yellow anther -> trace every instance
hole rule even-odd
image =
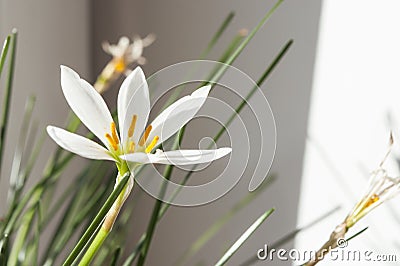
[[[133,153],[135,149],[135,143],[132,141],[129,142],[128,152]]]
[[[147,147],[145,150],[146,153],[152,152],[151,151],[155,146],[157,143],[159,139],[159,136],[155,136],[151,142]]]
[[[105,133],[105,136],[107,139],[112,148],[116,151],[118,150],[118,144],[116,143],[111,135],[107,133],[106,135]]]
[[[152,127],[150,124],[146,129],[143,136],[141,138],[139,142],[140,147],[141,146],[145,146],[143,145],[145,144],[150,133],[152,129]]]
[[[133,115],[132,118],[130,126],[128,132],[128,137],[131,138],[133,136],[136,124],[137,119],[137,115]]]
[[[114,122],[111,122],[111,131],[112,137],[114,141],[117,145],[119,144],[119,140],[116,129],[116,126]]]
[[[114,63],[115,71],[118,72],[124,72],[126,68],[126,64],[124,59],[122,58],[116,58],[114,59]]]
[[[375,194],[373,194],[369,200],[367,202],[365,208],[367,208],[371,205],[378,201],[379,200],[379,196]]]

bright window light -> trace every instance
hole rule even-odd
[[[400,1],[396,0],[373,1],[359,0],[325,0],[322,7],[319,37],[308,129],[308,137],[305,156],[299,210],[298,225],[302,226],[338,205],[343,206],[340,210],[314,227],[298,235],[295,247],[305,250],[319,249],[336,225],[340,223],[366,188],[370,172],[377,168],[387,149],[390,129],[392,129],[400,143]],[[377,254],[399,254],[400,246],[399,234],[400,198],[396,198],[376,209],[348,233],[349,236],[365,227],[370,226],[366,232],[349,243],[349,250],[372,251]],[[365,265],[365,261],[349,261],[344,265]],[[338,261],[332,261],[328,259],[321,264],[326,265],[338,265]],[[372,265],[388,265],[376,262]]]

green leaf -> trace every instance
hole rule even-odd
[[[87,229],[74,248],[66,260],[63,264],[64,266],[71,265],[75,260],[94,234],[109,210],[127,183],[130,177],[130,173],[129,172],[123,176],[121,180],[110,195],[105,203],[100,210],[95,218]]]
[[[159,219],[159,215],[162,204],[162,200],[158,200],[164,198],[166,191],[168,183],[165,181],[162,185],[159,194],[159,196],[154,206],[151,218],[146,231],[146,236],[142,251],[139,257],[138,261],[138,265],[143,266],[147,256],[150,245],[154,232],[157,223]],[[182,139],[185,131],[185,126],[180,131],[173,145],[172,150],[176,150],[181,144]],[[170,180],[173,168],[173,165],[167,165],[164,170],[163,176],[164,176],[166,180]]]
[[[239,114],[246,104],[247,101],[253,96],[255,92],[266,80],[287,52],[291,46],[293,42],[291,39],[283,48],[266,70],[257,82],[257,86],[256,86],[251,90],[243,101],[237,106],[236,110],[231,116],[225,124],[227,126],[221,126],[221,128],[218,132],[214,137],[214,142],[218,141],[225,131],[230,124],[238,114]],[[143,247],[144,242],[146,238],[146,234],[143,234],[139,240],[138,243],[125,261],[123,265],[127,266],[131,265],[140,251]],[[169,204],[163,204],[160,212],[159,219],[161,219],[170,206]],[[192,174],[195,167],[193,166],[192,171],[188,172],[181,183],[181,185],[185,185],[189,179]],[[171,200],[173,200],[179,192],[179,188],[172,196]]]
[[[221,258],[216,264],[218,266],[224,265],[232,256],[243,244],[255,231],[274,211],[273,207],[272,209],[271,209],[267,211],[256,220],[239,238],[228,250]]]
[[[8,72],[7,82],[5,90],[4,100],[3,105],[2,116],[0,122],[0,172],[1,172],[3,156],[5,145],[5,136],[8,123],[10,106],[11,104],[11,97],[13,84],[13,80],[15,68],[16,47],[17,43],[17,31],[14,29],[12,33],[10,42],[11,48],[10,60]],[[3,66],[1,64],[1,69]]]
[[[115,249],[112,260],[110,264],[110,266],[116,266],[121,252],[121,248],[119,247]]]
[[[17,265],[21,262],[20,259],[24,259],[20,254],[20,253],[23,249],[29,234],[31,228],[33,224],[35,215],[37,210],[37,205],[33,205],[35,206],[30,207],[25,214],[22,219],[22,222],[18,229],[18,231],[13,244],[8,262],[8,265],[12,266]]]
[[[2,50],[0,57],[0,78],[2,73],[2,72],[6,59],[10,43],[11,39],[11,37],[10,35],[5,39]]]
[[[215,45],[228,27],[234,17],[234,13],[230,12],[221,25],[217,31],[208,44],[206,48],[201,54],[199,59],[205,59],[209,53],[214,47]],[[183,90],[185,86],[181,86],[177,88],[176,88],[166,102],[162,108],[162,110],[164,109],[177,100],[180,94]]]
[[[323,214],[307,224],[292,231],[286,234],[282,237],[277,240],[270,245],[271,250],[272,249],[276,249],[287,243],[287,242],[291,240],[299,233],[312,227],[316,224],[322,221],[333,214],[334,213],[341,209],[341,206],[336,206],[336,207]],[[239,265],[244,266],[248,266],[253,264],[259,261],[256,255],[253,255],[242,263]]]
[[[225,66],[220,69],[214,74],[209,83],[216,83],[224,73],[227,70],[228,66],[232,64],[251,40],[259,30],[268,20],[283,1],[284,0],[278,0],[275,4],[266,14],[262,19],[250,33],[237,48],[224,63],[226,64]]]
[[[200,59],[202,59],[206,57],[213,48],[225,31],[226,30],[233,19],[235,15],[235,13],[234,12],[230,12],[214,35],[205,49],[200,56]]]
[[[284,0],[279,0],[267,13],[259,23],[243,41],[229,57],[226,61],[224,66],[217,70],[217,71],[212,77],[209,83],[214,83],[218,81],[222,76],[225,72],[228,67],[228,65],[232,64],[235,60],[258,31],[266,22],[269,18],[283,1]],[[153,209],[150,223],[146,232],[146,239],[141,252],[139,258],[137,265],[139,266],[143,266],[146,257],[148,252],[149,247],[155,227],[157,223],[162,202],[158,199]],[[166,180],[169,180],[171,174],[173,169],[173,165],[169,165],[165,167],[164,176]],[[166,190],[167,184],[165,181],[161,188],[160,193],[162,199],[164,195]],[[183,127],[177,138],[182,138],[184,127]]]
[[[35,103],[35,98],[36,97],[32,96],[27,99],[25,106],[25,109],[23,119],[21,124],[20,133],[15,151],[11,169],[10,180],[9,196],[10,202],[10,206],[12,209],[15,203],[15,200],[18,200],[17,193],[24,186],[25,180],[21,178],[21,165],[24,154],[26,150],[26,146],[30,124],[31,119],[33,110]]]
[[[5,235],[4,234],[0,240],[0,266],[7,266],[8,255],[9,251],[8,247],[9,245],[9,236],[10,235],[6,234]]]
[[[365,227],[365,228],[361,230],[353,235],[346,239],[346,242],[348,242],[354,238],[360,235],[366,231],[369,227]]]
[[[42,265],[52,265],[58,256],[71,238],[83,224],[87,220],[91,218],[90,212],[93,210],[96,211],[99,209],[96,205],[106,194],[106,184],[102,183],[103,179],[98,177],[103,173],[107,173],[106,168],[108,165],[100,161],[92,161],[74,180],[65,191],[66,191],[54,205],[47,215],[48,219],[44,222],[43,226],[47,225],[52,217],[61,209],[62,203],[67,201],[69,195],[69,201],[66,208],[63,208],[63,212],[54,232],[51,240],[47,243],[45,255],[43,257]]]
[[[189,248],[184,251],[183,255],[177,264],[178,265],[182,265],[189,258],[195,254],[217,234],[237,213],[247,206],[263,192],[266,188],[270,186],[275,179],[274,174],[267,179],[267,181],[262,184],[259,189],[251,193],[247,193],[245,197],[244,197],[237,203],[227,212],[218,219],[206,230],[202,233],[198,239],[191,244]]]

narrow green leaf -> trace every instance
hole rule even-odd
[[[273,207],[272,209],[271,209],[267,211],[256,220],[239,238],[228,250],[221,258],[216,264],[218,266],[224,265],[232,256],[243,244],[255,231],[274,211]]]
[[[13,244],[8,262],[8,266],[13,266],[17,265],[21,262],[20,259],[24,259],[24,258],[20,256],[20,253],[23,249],[29,234],[31,228],[33,224],[37,208],[37,205],[35,205],[30,208],[29,208],[25,214],[22,219],[21,225],[19,227]]]
[[[127,258],[124,263],[123,266],[128,266],[132,265],[134,261],[142,249],[146,239],[146,233],[142,234],[142,235],[134,249]]]
[[[274,5],[266,14],[262,19],[250,33],[237,48],[224,63],[227,64],[216,72],[210,80],[210,83],[216,83],[224,73],[227,70],[228,66],[232,64],[251,40],[259,30],[267,21],[272,15],[275,11],[280,5],[283,1],[284,0],[278,0]]]
[[[36,217],[35,228],[33,234],[33,239],[25,244],[28,247],[24,248],[26,249],[26,259],[20,262],[22,266],[29,266],[33,265],[34,266],[38,265],[39,248],[40,238],[40,226],[42,218],[41,202],[39,201],[37,206],[36,209]]]
[[[200,58],[202,59],[206,57],[213,48],[225,31],[226,30],[233,19],[235,15],[235,13],[234,12],[230,12],[224,20],[223,22],[218,29],[215,34],[210,41],[205,50],[201,53]]]
[[[235,60],[258,31],[266,22],[269,18],[283,1],[284,0],[279,0],[270,10],[259,23],[243,41],[239,46],[233,53],[226,61],[226,65],[217,70],[217,71],[212,77],[209,83],[214,83],[218,81],[222,76],[227,69],[228,65],[232,64]],[[157,201],[154,207],[150,223],[148,229],[146,233],[146,240],[143,246],[143,249],[139,257],[137,265],[141,266],[144,264],[155,227],[157,223],[162,202],[158,200]],[[166,180],[169,180],[171,174],[174,166],[168,165],[165,169],[165,175],[164,176]],[[166,190],[166,183],[164,183],[160,191],[161,199],[164,195]],[[183,132],[181,132],[177,138],[182,138]],[[183,127],[181,131],[185,128]]]
[[[293,41],[289,40],[287,44],[283,48],[266,70],[257,82],[257,86],[256,86],[251,90],[243,101],[237,106],[236,110],[231,116],[225,124],[227,126],[222,126],[218,133],[214,137],[214,142],[217,142],[226,130],[227,128],[234,119],[242,110],[248,100],[253,96],[255,92],[266,80],[282,59],[292,45]],[[123,265],[126,266],[132,265],[132,264],[139,252],[143,247],[144,242],[146,238],[146,234],[143,234],[141,238],[139,239],[138,243],[125,261]],[[169,204],[163,204],[160,212],[159,219],[161,219],[166,212],[170,206]],[[185,185],[189,179],[192,174],[195,167],[193,167],[191,171],[187,173],[182,182],[181,185]],[[173,194],[172,199],[178,195],[179,189]]]
[[[124,188],[128,181],[130,177],[130,173],[126,173],[110,195],[107,200],[102,207],[95,218],[87,229],[74,248],[66,260],[63,264],[64,266],[72,264],[80,253],[84,248],[97,229],[100,225],[105,216],[121,192]]]
[[[0,240],[0,266],[7,266],[8,257],[9,249],[8,251],[9,240],[9,236],[10,235],[6,234],[5,235],[4,234]]]
[[[292,231],[288,233],[271,244],[270,247],[272,249],[276,249],[287,243],[289,241],[293,239],[297,234],[310,228],[316,224],[322,221],[333,214],[334,213],[341,209],[341,206],[336,206],[336,207],[332,209],[318,217],[314,220],[307,224]],[[244,266],[248,266],[253,264],[259,261],[256,255],[253,255],[253,256],[247,259],[242,263],[239,265]]]
[[[25,106],[24,114],[21,125],[19,137],[17,143],[17,145],[15,149],[14,156],[11,169],[10,180],[9,196],[9,200],[11,208],[12,208],[16,199],[16,191],[20,190],[23,185],[24,180],[20,180],[21,174],[21,165],[22,159],[24,155],[25,148],[27,141],[29,129],[31,124],[30,123],[35,102],[35,98],[36,97],[32,96],[27,99]]]
[[[141,266],[144,265],[149,249],[154,232],[157,222],[159,218],[159,213],[162,205],[162,201],[158,199],[164,198],[168,183],[164,181],[160,189],[159,196],[153,208],[152,216],[147,228],[146,232],[146,236],[142,251],[139,257],[137,266]],[[183,136],[185,131],[185,126],[180,131],[173,145],[172,150],[174,150],[180,147]],[[172,165],[166,165],[163,175],[166,180],[170,180],[173,168]]]
[[[10,35],[5,39],[2,50],[0,57],[0,78],[2,73],[2,72],[6,59],[8,52],[9,47],[11,39],[11,37]]]
[[[214,143],[217,142],[237,116],[242,110],[257,90],[266,80],[282,59],[289,49],[293,43],[293,41],[289,40],[274,59],[272,63],[271,63],[263,74],[259,79],[256,86],[254,86],[246,96],[244,100],[242,100],[240,104],[235,108],[235,110],[229,118],[220,129],[217,134],[213,137]],[[181,185],[185,185],[193,173],[197,166],[193,166],[191,170],[185,176]],[[161,212],[165,212],[170,206],[169,204],[164,204]],[[178,188],[176,192],[173,193],[172,200],[176,197],[180,189]],[[213,147],[211,143],[208,147],[209,148]]]
[[[12,92],[13,82],[15,67],[16,47],[17,43],[17,31],[14,29],[12,33],[10,43],[11,47],[10,60],[8,72],[7,82],[5,90],[4,100],[3,105],[2,116],[0,122],[0,172],[1,172],[3,156],[4,151],[5,147],[5,136],[8,123],[10,106],[11,104],[11,98]]]
[[[206,48],[201,54],[199,59],[205,59],[220,38],[223,34],[231,22],[234,17],[234,13],[230,12],[221,25],[217,31],[208,44]],[[184,86],[179,86],[181,87],[176,88],[166,102],[162,108],[162,110],[164,109],[177,100],[184,88]]]
[[[293,44],[293,40],[289,40],[284,46],[268,67],[261,77],[259,79],[257,82],[257,86],[254,86],[246,96],[244,100],[236,107],[235,111],[229,118],[224,125],[217,134],[214,138],[215,141],[219,139],[233,121],[237,115],[237,114],[241,112],[243,108],[247,105],[247,103],[254,94],[269,76],[288,51],[292,45]]]
[[[365,232],[369,227],[366,227],[363,229],[351,236],[346,239],[346,242],[348,242],[358,236]]]
[[[116,248],[113,254],[113,256],[112,260],[110,264],[110,266],[116,266],[121,252],[121,248],[119,247],[117,248]]]
[[[44,258],[47,260],[42,264],[47,265],[52,265],[54,261],[55,261],[71,238],[77,231],[84,221],[90,217],[89,212],[93,209],[99,209],[94,207],[96,202],[101,202],[101,200],[106,194],[106,190],[104,185],[98,189],[96,194],[92,197],[84,197],[85,189],[79,189],[70,200],[69,206],[67,208],[62,217],[63,221],[59,223],[51,241],[48,245],[48,249]],[[81,208],[83,204],[85,208]],[[88,188],[85,185],[84,188]]]
[[[178,261],[177,265],[181,265],[185,263],[186,260],[195,254],[217,234],[237,213],[247,206],[263,192],[266,188],[270,186],[275,179],[275,175],[273,175],[268,178],[267,182],[263,183],[257,190],[252,193],[247,193],[245,197],[244,197],[237,203],[227,212],[218,219],[206,230],[202,233],[198,239],[191,244],[189,248],[184,251],[183,255],[179,261]]]

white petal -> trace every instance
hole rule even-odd
[[[120,157],[128,161],[140,163],[145,164],[153,163],[178,165],[188,165],[204,163],[210,162],[218,159],[230,153],[232,148],[220,148],[215,150],[181,150],[169,151],[165,152],[158,150],[155,154],[151,154],[136,152],[138,153],[127,154]]]
[[[102,47],[105,53],[106,52],[108,54],[112,55],[110,49],[111,46],[109,42],[105,41],[102,43]]]
[[[108,150],[98,144],[97,143],[86,138],[73,133],[67,131],[63,129],[51,126],[47,126],[47,131],[49,135],[58,145],[62,147],[62,148],[86,158],[100,160],[109,160],[116,161],[108,152]]]
[[[105,134],[110,132],[110,126],[113,121],[112,117],[106,104],[100,94],[87,82],[79,77],[79,75],[71,69],[65,66],[61,66],[61,84],[64,95],[70,107],[88,129],[92,132],[107,146],[109,146]]]
[[[148,85],[147,84],[144,73],[140,67],[138,67],[130,73],[121,86],[118,97],[118,114],[119,124],[122,141],[126,140],[131,121],[133,115],[137,115],[137,120],[135,129],[134,138],[135,142],[137,143],[141,134],[145,127],[147,122],[150,110],[150,105]]]
[[[160,136],[160,141],[157,143],[159,144],[166,140],[174,134],[192,119],[205,102],[211,88],[211,86],[204,86],[193,92],[191,95],[189,95],[184,97],[178,100],[165,109],[161,114],[157,116],[151,124],[152,126],[152,130],[148,139],[149,143],[155,136]]]
[[[122,49],[126,50],[129,47],[130,43],[130,42],[129,38],[125,36],[121,36],[118,42],[118,45],[116,45]]]

